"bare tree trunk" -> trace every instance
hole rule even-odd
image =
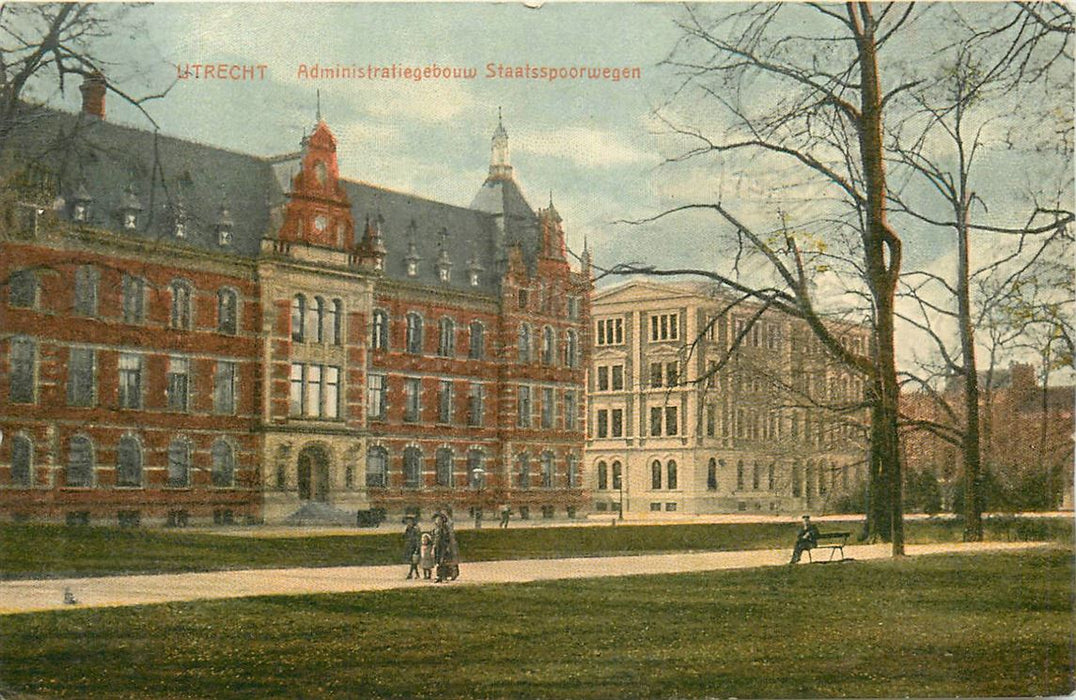
[[[968,212],[970,204],[970,194],[965,191],[961,193],[960,207],[957,213],[958,259],[957,295],[964,387],[965,427],[962,446],[964,473],[964,530],[963,537],[965,541],[983,541],[982,518],[982,484],[980,438],[979,387],[969,286],[970,274],[968,227]],[[961,189],[965,188],[963,167],[961,177]]]
[[[892,554],[896,556],[904,555],[902,483],[898,430],[899,396],[894,338],[895,294],[901,262],[901,243],[887,222],[887,186],[883,142],[883,99],[877,64],[876,22],[867,3],[848,3],[847,10],[854,28],[859,55],[861,90],[860,118],[857,125],[866,191],[866,229],[863,234],[868,283],[875,307],[877,380],[879,394],[874,412],[876,423],[873,429],[874,445],[884,478],[891,529]]]

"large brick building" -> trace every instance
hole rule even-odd
[[[568,266],[561,220],[553,206],[534,212],[514,180],[503,125],[494,134],[489,176],[467,209],[340,178],[333,133],[321,117],[298,151],[270,159],[246,155],[115,124],[104,119],[104,85],[91,79],[83,86],[84,108],[78,115],[28,106],[4,153],[0,230],[0,517],[102,522],[285,521],[305,511],[353,518],[356,511],[488,507],[504,501],[530,517],[573,515],[584,502],[581,473],[589,275]]]
[[[862,379],[831,359],[803,322],[743,300],[711,284],[644,282],[631,283],[596,292],[593,298],[594,344],[591,361],[587,469],[595,510],[650,517],[739,512],[833,511],[845,499],[862,505],[866,468],[864,391]],[[834,323],[833,329],[853,352],[867,353],[870,333],[862,326]]]

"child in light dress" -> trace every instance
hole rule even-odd
[[[432,570],[435,565],[433,540],[430,533],[423,533],[421,540],[419,559],[419,564],[422,569],[424,579],[431,579]]]

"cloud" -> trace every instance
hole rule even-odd
[[[563,128],[528,132],[525,139],[512,144],[515,150],[535,155],[564,159],[583,167],[597,168],[658,162],[657,154],[647,152],[629,143],[622,137],[611,132],[591,128],[574,126]]]

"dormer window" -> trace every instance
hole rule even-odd
[[[483,269],[475,257],[472,257],[467,264],[468,277],[470,286],[475,287],[479,286],[480,282],[480,273]]]
[[[83,223],[87,222],[89,218],[89,210],[92,200],[83,183],[79,185],[76,191],[71,198],[71,219],[76,222]]]
[[[413,259],[409,259],[407,262],[407,272],[408,276],[413,277],[417,275],[417,260]]]
[[[182,220],[176,220],[174,223],[174,236],[178,239],[182,239],[186,238],[187,233],[186,222]]]
[[[422,259],[417,254],[415,243],[412,240],[409,244],[409,250],[408,255],[404,258],[405,262],[407,275],[410,277],[415,277],[418,272],[418,262]]]
[[[442,248],[437,264],[439,281],[446,283],[450,281],[452,263],[448,256],[447,250]]]
[[[472,269],[469,274],[469,280],[470,286],[475,287],[479,285],[479,275],[477,270]]]
[[[137,228],[138,224],[138,217],[142,207],[135,193],[133,185],[128,185],[121,200],[120,211],[120,221],[124,230],[133,230]]]
[[[234,226],[234,222],[226,205],[222,203],[219,212],[216,224],[216,228],[218,236],[218,243],[221,247],[232,245],[232,237]]]
[[[78,202],[73,205],[72,212],[72,220],[78,222],[87,222],[88,207],[86,203]]]

